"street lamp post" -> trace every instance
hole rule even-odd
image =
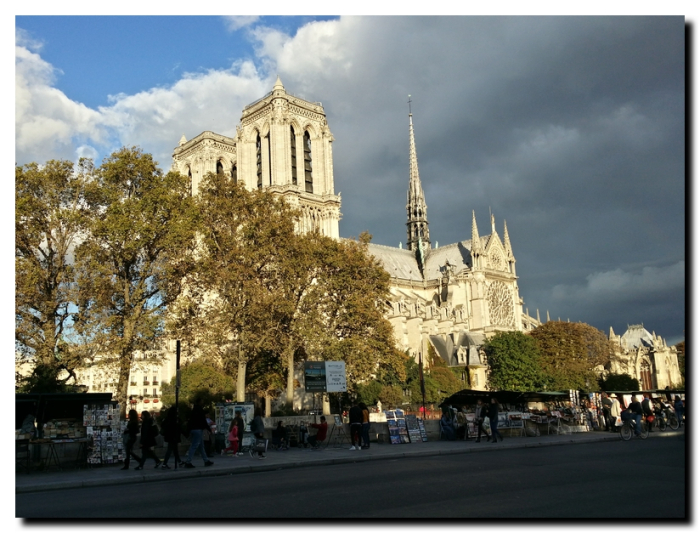
[[[179,427],[179,417],[178,413],[179,403],[180,376],[180,361],[181,345],[180,340],[176,340],[176,375],[175,398],[175,422]],[[175,471],[178,467],[178,461],[175,461]],[[177,443],[174,445],[177,446]]]

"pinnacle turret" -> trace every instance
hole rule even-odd
[[[430,249],[430,241],[427,214],[427,207],[419,175],[416,149],[412,119],[412,113],[409,111],[409,186],[407,196],[407,249],[416,251],[420,243]],[[410,105],[410,95],[409,97],[409,107]]]

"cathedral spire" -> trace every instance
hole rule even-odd
[[[507,227],[506,221],[504,219],[504,244],[505,250],[509,258],[514,256],[513,255],[513,254],[510,240]]]
[[[479,235],[474,211],[472,211],[472,230],[471,245],[472,267],[474,269],[479,269],[481,266],[481,261],[480,257],[483,252]]]
[[[410,110],[411,99],[409,94],[409,187],[407,197],[407,236],[408,234],[407,246],[409,250],[417,250],[419,242],[430,249],[430,242],[427,215],[427,208],[419,176],[417,157],[412,119],[412,114]]]

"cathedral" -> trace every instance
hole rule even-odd
[[[407,248],[369,244],[369,251],[384,267],[391,277],[391,295],[386,303],[386,315],[393,326],[398,347],[417,358],[431,344],[449,366],[469,367],[468,381],[472,388],[484,388],[486,384],[486,364],[479,348],[488,336],[498,331],[523,331],[535,328],[539,321],[522,312],[523,303],[518,288],[514,256],[505,221],[502,236],[497,233],[492,214],[490,233],[480,235],[473,212],[470,239],[441,247],[433,246],[430,237],[427,206],[419,174],[412,115],[409,111],[409,178],[407,198]],[[247,188],[266,188],[280,195],[303,213],[297,227],[299,231],[317,231],[334,238],[339,239],[340,197],[334,193],[332,148],[333,140],[322,105],[304,100],[287,93],[278,77],[271,92],[244,108],[235,137],[228,137],[206,131],[188,141],[183,136],[173,154],[173,169],[190,177],[194,194],[206,172],[223,173],[244,183]]]

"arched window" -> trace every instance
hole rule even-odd
[[[295,133],[294,128],[290,126],[290,132],[291,166],[291,177],[293,185],[297,185],[297,167],[296,144],[296,137]]]
[[[192,174],[191,169],[188,165],[187,170],[188,170],[189,186],[189,190],[191,196],[193,192]]]
[[[262,187],[262,145],[259,133],[256,138],[256,154],[257,176],[257,186],[260,190]]]
[[[234,164],[232,165],[231,174],[232,180],[234,184],[237,184],[237,168],[236,164]]]
[[[308,131],[304,135],[304,156],[305,190],[306,192],[313,193],[312,159],[311,152],[311,140]]]
[[[222,162],[219,160],[217,161],[216,170],[216,174],[219,175],[223,175],[224,171]]]

